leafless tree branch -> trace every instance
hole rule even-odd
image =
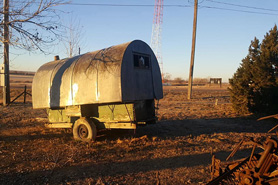
[[[82,37],[84,33],[83,34],[82,26],[80,26],[80,24],[78,20],[71,18],[68,24],[68,25],[65,26],[65,37],[63,37],[63,40],[62,40],[68,57],[72,57],[78,55],[79,51],[79,48],[83,45],[82,40],[83,42],[83,37]]]
[[[70,3],[66,0],[14,0],[10,0],[9,20],[8,24],[10,29],[10,35],[9,44],[15,48],[24,49],[30,51],[34,51],[38,50],[42,52],[46,52],[51,44],[58,42],[59,38],[62,34],[63,28],[60,22],[59,11],[54,7]],[[4,21],[0,17],[0,45],[4,44],[3,43],[3,33]],[[0,5],[0,16],[3,15],[3,2]]]

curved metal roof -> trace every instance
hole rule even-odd
[[[138,40],[118,45],[74,57],[50,62],[43,65],[39,68],[34,77],[32,86],[33,100],[33,108],[56,108],[74,105],[128,102],[147,99],[160,99],[163,97],[161,77],[159,66],[156,58],[150,47],[145,42]],[[145,59],[146,64],[142,67],[138,66],[137,62]]]

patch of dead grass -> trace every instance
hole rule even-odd
[[[254,120],[237,118],[231,107],[227,90],[218,88],[206,89],[198,88],[193,90],[193,100],[186,100],[187,94],[185,87],[165,87],[164,92],[164,99],[159,102],[158,117],[160,121],[156,124],[138,128],[137,133],[134,135],[129,132],[103,131],[95,143],[87,143],[77,142],[72,139],[71,130],[57,129],[45,129],[43,121],[37,121],[37,117],[46,118],[44,110],[33,110],[30,104],[24,105],[19,103],[8,107],[0,107],[0,184],[30,184],[34,183],[41,184],[158,184],[205,184],[209,178],[209,170],[211,151],[224,159],[238,142],[245,136],[254,137],[265,136],[264,132],[274,123],[264,122],[258,123]],[[247,149],[251,146],[245,146],[241,149]],[[15,89],[13,96],[17,94]],[[215,103],[217,98],[217,106]]]

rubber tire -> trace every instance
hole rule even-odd
[[[73,126],[73,135],[74,139],[79,141],[88,142],[95,141],[97,133],[97,130],[95,125],[90,119],[86,118],[81,118],[76,121],[75,122]],[[87,133],[85,137],[84,136],[80,136],[80,129],[84,128],[87,129]]]

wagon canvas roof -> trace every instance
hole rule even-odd
[[[91,52],[71,58],[53,61],[42,65],[35,74],[32,87],[33,99],[33,108],[56,108],[74,105],[129,102],[148,99],[159,99],[163,98],[161,75],[157,60],[151,48],[144,42],[139,40],[134,41]]]

